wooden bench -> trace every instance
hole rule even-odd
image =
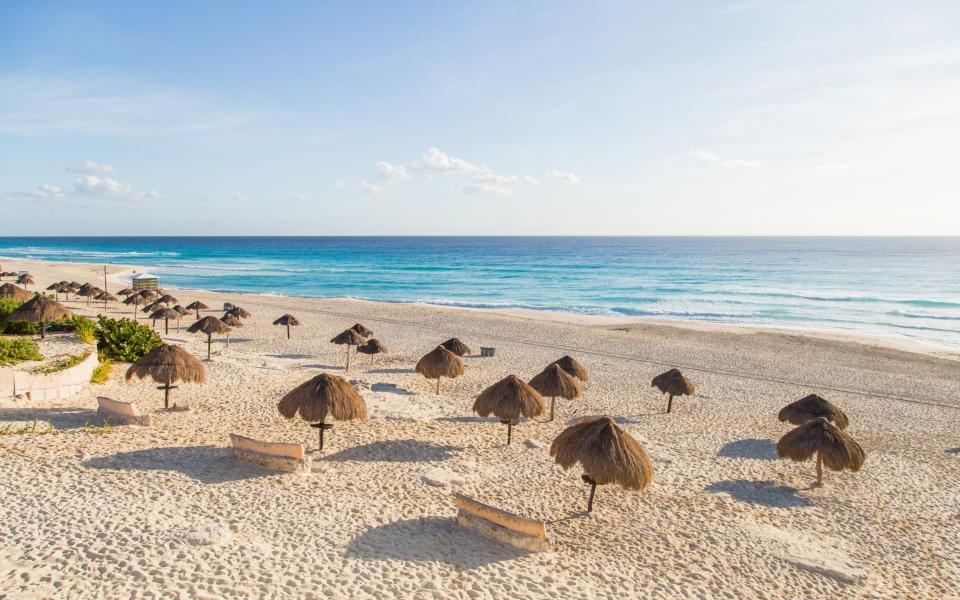
[[[306,473],[311,472],[311,458],[305,453],[303,445],[298,443],[278,442],[266,442],[231,433],[230,438],[234,457],[240,460],[257,464],[263,467],[288,472],[295,472]]]
[[[151,421],[150,415],[144,415],[140,413],[136,406],[132,403],[123,401],[119,401],[104,397],[98,397],[97,415],[102,421],[110,424],[139,425],[150,425]]]
[[[551,547],[545,522],[519,516],[509,512],[487,505],[460,493],[454,493],[454,498],[458,511],[456,518],[457,524],[503,543],[529,551],[548,551]]]

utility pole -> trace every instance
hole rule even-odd
[[[107,266],[105,265],[103,266],[104,284],[104,292],[108,292],[107,285]]]

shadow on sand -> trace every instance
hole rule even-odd
[[[391,383],[375,383],[370,388],[372,392],[388,393],[405,396],[413,395],[415,393]]]
[[[213,446],[193,446],[189,447],[163,447],[116,453],[108,456],[92,458],[84,462],[85,467],[97,469],[122,470],[160,471],[178,472],[205,484],[212,484],[277,475],[276,471],[267,470],[251,464],[235,460],[230,449]]]
[[[463,447],[439,445],[423,441],[411,439],[404,440],[390,440],[372,443],[346,449],[328,456],[325,460],[336,462],[354,461],[369,462],[433,462],[447,460],[452,457],[453,453],[462,451]]]
[[[499,421],[494,417],[466,416],[455,416],[453,417],[439,417],[435,419],[435,421],[457,423],[493,423]]]
[[[378,369],[372,369],[366,372],[377,374],[412,374],[416,372],[413,368],[380,368]]]
[[[742,458],[762,460],[777,460],[778,458],[775,444],[771,440],[751,438],[730,442],[721,447],[717,454],[718,457],[733,458]]]
[[[271,358],[286,359],[302,359],[311,358],[311,355],[305,354],[268,354],[267,356]]]
[[[780,485],[770,481],[734,480],[725,480],[708,485],[704,490],[709,493],[726,493],[736,500],[754,505],[781,508],[811,507],[812,503],[808,498],[797,495],[797,489]]]
[[[960,447],[954,447],[956,448],[951,448],[946,450],[946,453],[956,455],[960,455]]]
[[[88,423],[99,426],[100,420],[94,410],[66,407],[57,408],[10,408],[0,409],[0,428],[9,423],[31,422],[35,419],[39,422],[50,422],[55,429],[64,430],[81,429]]]
[[[451,565],[459,570],[468,570],[525,556],[528,552],[502,544],[460,527],[451,519],[434,517],[398,521],[366,530],[349,542],[344,553],[345,557],[363,560],[388,560],[422,562],[440,562]]]

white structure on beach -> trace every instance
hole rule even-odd
[[[132,277],[132,289],[136,291],[148,289],[158,289],[159,287],[157,276],[147,273],[140,273]]]

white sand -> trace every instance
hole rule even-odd
[[[189,412],[162,412],[162,396],[150,382],[124,382],[119,364],[109,384],[91,387],[62,403],[0,402],[0,425],[36,418],[52,420],[60,435],[0,435],[0,598],[60,598],[597,598],[696,597],[700,598],[957,597],[960,586],[960,363],[955,357],[913,353],[882,345],[779,332],[637,322],[612,331],[609,325],[425,306],[172,291],[185,304],[198,298],[214,308],[231,299],[254,313],[232,337],[229,351],[217,340],[205,385],[184,385],[173,394],[193,407]],[[369,405],[370,421],[338,423],[329,436],[320,472],[307,475],[277,474],[233,461],[226,446],[228,433],[315,445],[315,430],[278,416],[275,404],[284,393],[320,371],[342,372],[343,348],[327,340],[359,319],[394,351],[387,357],[353,356],[350,373]],[[548,458],[549,443],[572,417],[609,413],[646,444],[655,464],[654,484],[642,494],[602,486],[592,516],[583,515],[588,490],[576,469],[565,473]],[[774,442],[789,429],[775,418],[783,404],[818,390],[846,410],[853,434],[869,453],[862,472],[825,473],[825,487],[813,489],[813,465],[775,460]],[[559,402],[556,423],[520,423],[508,448],[503,426],[469,413],[476,393],[510,372],[528,378],[566,352],[580,359],[593,375],[583,399]],[[557,543],[551,553],[525,554],[460,529],[453,523],[452,489],[548,523]],[[465,377],[444,382],[440,397],[411,369],[418,357],[452,334],[473,346],[496,345],[496,358],[467,357]],[[125,427],[102,435],[82,431],[95,409],[97,394],[135,402],[155,416],[152,428]],[[664,415],[665,401],[648,385],[652,376],[674,364],[683,367],[699,387],[698,397],[675,400],[673,415]],[[57,279],[99,282],[89,265],[53,265],[3,259],[4,269],[29,269],[42,287]],[[204,356],[205,336],[171,332],[167,339]],[[269,322],[288,311],[302,322],[291,340]],[[875,394],[829,391],[785,382],[802,382]],[[130,306],[110,305],[110,316],[131,315]],[[85,300],[69,304],[86,315]]]

